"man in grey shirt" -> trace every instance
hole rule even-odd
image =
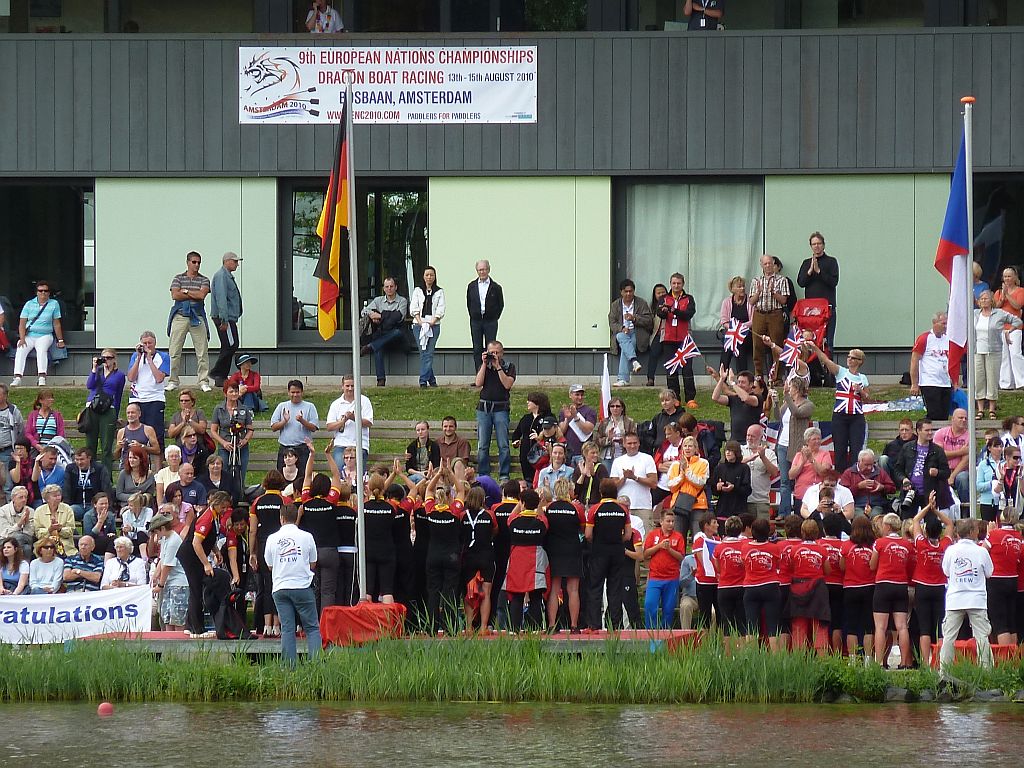
[[[233,274],[242,260],[238,255],[232,252],[226,252],[222,258],[222,267],[213,275],[211,297],[211,318],[217,330],[220,342],[220,351],[216,362],[210,372],[216,387],[220,388],[231,373],[231,361],[239,346],[239,340],[237,323],[242,313],[242,302],[241,295]]]
[[[373,352],[375,360],[375,371],[378,386],[386,386],[385,350],[391,346],[400,347],[404,341],[404,324],[408,314],[408,300],[398,294],[396,281],[389,276],[383,283],[384,294],[375,298],[361,311],[361,336],[369,336],[368,341],[360,348],[363,355]]]
[[[289,400],[277,405],[271,419],[271,430],[280,433],[278,437],[279,445],[277,464],[279,471],[284,465],[284,452],[291,448],[297,455],[300,475],[304,469],[309,451],[305,441],[312,439],[314,433],[318,428],[318,415],[315,404],[303,401],[303,384],[299,379],[288,381]]]
[[[12,457],[14,442],[24,433],[24,419],[19,409],[12,403],[8,402],[8,385],[0,383],[0,465],[5,470]]]

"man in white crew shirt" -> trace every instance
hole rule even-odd
[[[335,433],[333,455],[338,467],[343,466],[344,452],[345,447],[357,447],[361,444],[365,467],[369,454],[369,429],[373,424],[373,408],[369,399],[364,395],[360,396],[362,425],[360,441],[355,422],[355,387],[353,375],[347,374],[342,379],[342,395],[329,406],[325,429]]]
[[[297,658],[296,645],[296,616],[307,636],[308,658],[314,658],[320,653],[321,643],[315,593],[312,587],[312,581],[317,561],[317,547],[312,535],[297,527],[298,509],[292,504],[282,505],[280,516],[281,528],[267,538],[264,554],[265,561],[272,574],[272,593],[281,622],[282,659],[287,663],[294,664]]]
[[[947,323],[947,313],[938,311],[932,318],[932,329],[920,335],[913,346],[911,355],[910,366],[911,395],[920,394],[923,398],[928,418],[934,420],[945,420],[949,418],[953,385],[949,365],[949,338],[946,333]]]
[[[140,422],[154,429],[161,449],[164,445],[165,427],[165,394],[166,380],[170,372],[170,357],[156,349],[156,337],[152,331],[146,330],[140,334],[140,343],[131,357],[126,377],[130,385],[129,402],[138,404],[141,410]]]
[[[645,530],[652,530],[656,526],[653,515],[652,489],[657,486],[658,478],[657,467],[652,456],[640,451],[640,438],[634,431],[623,436],[623,445],[626,453],[613,460],[610,477],[616,481],[620,494],[627,496],[630,500],[630,512],[644,520]]]
[[[855,501],[852,491],[838,482],[838,474],[833,470],[827,470],[820,483],[809,486],[802,499],[800,515],[806,519],[811,516],[817,508],[821,517],[832,511],[841,512],[848,520],[852,520],[855,510]],[[834,509],[819,509],[821,492],[824,487],[833,492]]]
[[[978,544],[979,528],[983,521],[967,519],[957,521],[956,528],[958,540],[944,552],[941,568],[948,578],[942,632],[944,640],[940,653],[940,679],[949,680],[949,668],[955,657],[955,641],[965,617],[969,619],[976,643],[979,662],[985,668],[993,667],[993,657],[989,641],[991,627],[987,610],[987,579],[993,574],[993,564],[988,550]]]

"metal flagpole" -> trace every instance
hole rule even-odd
[[[354,382],[354,418],[356,425],[356,480],[355,484],[357,507],[357,558],[360,595],[366,594],[366,562],[365,531],[363,511],[365,498],[364,487],[365,466],[362,441],[363,419],[361,400],[361,366],[359,334],[360,305],[359,296],[357,232],[353,139],[353,118],[352,111],[354,74],[347,70],[343,75],[346,84],[345,107],[345,132],[348,203],[349,300],[352,348],[352,367]]]
[[[968,250],[965,272],[965,286],[967,305],[967,375],[968,451],[967,455],[970,489],[969,493],[970,517],[979,517],[976,480],[977,470],[976,449],[976,382],[974,360],[976,344],[974,319],[973,266],[974,261],[973,234],[973,171],[972,148],[972,111],[975,100],[974,96],[965,96],[960,100],[964,107],[964,136]]]

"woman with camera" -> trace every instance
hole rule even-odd
[[[225,401],[215,408],[210,423],[210,433],[219,447],[218,453],[224,461],[229,474],[235,472],[241,486],[244,487],[249,458],[249,444],[254,432],[252,412],[241,405],[238,385],[230,381],[225,387]]]
[[[116,427],[126,380],[125,374],[118,369],[116,353],[113,349],[105,348],[94,359],[92,368],[86,383],[89,393],[85,407],[91,411],[92,419],[85,432],[86,438],[86,446],[98,457],[108,470],[112,470]]]

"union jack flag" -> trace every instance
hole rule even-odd
[[[836,382],[834,413],[852,415],[864,413],[862,398],[860,392],[853,389],[853,382],[845,378]]]
[[[743,323],[732,317],[724,336],[724,349],[737,357],[741,354],[740,349],[747,338],[751,328],[750,323]]]
[[[799,358],[801,349],[801,345],[797,335],[799,332],[795,325],[790,332],[789,336],[785,339],[779,359],[780,362],[788,366],[793,366]]]
[[[678,348],[673,356],[664,363],[664,366],[670,374],[674,374],[691,359],[696,357],[701,354],[695,343],[689,334]]]

